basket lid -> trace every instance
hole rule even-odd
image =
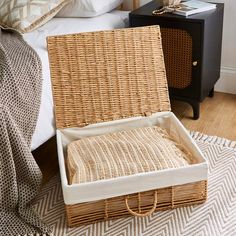
[[[160,30],[158,26],[150,26],[146,27],[130,28],[95,32],[58,36],[52,36],[47,39],[52,84],[57,128],[79,127],[94,123],[114,120],[131,117],[147,115],[157,112],[170,110],[170,106],[164,61],[161,40]]]

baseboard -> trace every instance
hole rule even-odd
[[[236,68],[224,67],[222,67],[221,70],[221,76],[219,80],[216,84],[215,87],[215,91],[223,92],[225,93],[236,94]]]

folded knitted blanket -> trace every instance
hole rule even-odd
[[[137,174],[139,173],[150,172],[164,169],[177,168],[191,164],[191,155],[184,147],[173,140],[164,128],[156,126],[145,127],[128,130],[97,136],[80,139],[69,144],[67,161],[70,184],[90,182],[96,181],[104,179],[108,179]]]
[[[33,235],[37,232],[41,234],[50,232],[48,228],[39,218],[31,208],[31,202],[35,197],[41,185],[42,174],[31,153],[31,140],[35,128],[40,106],[42,79],[41,62],[37,55],[31,47],[27,45],[20,34],[11,30],[5,30],[0,28],[0,236],[17,235]]]

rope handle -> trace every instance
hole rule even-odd
[[[157,205],[157,191],[155,191],[154,194],[154,203],[152,209],[151,208],[148,212],[144,213],[140,213],[134,212],[134,211],[130,209],[128,202],[128,200],[129,196],[128,195],[125,199],[125,204],[127,209],[129,213],[135,216],[142,217],[148,216],[152,214],[155,210]]]

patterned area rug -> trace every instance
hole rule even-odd
[[[76,228],[67,228],[60,183],[58,176],[54,177],[42,190],[37,200],[35,207],[44,220],[53,227],[54,236],[147,236],[236,236],[236,143],[222,138],[204,135],[199,133],[193,132],[191,134],[210,163],[209,164],[208,200],[204,204],[175,209],[163,212],[156,212],[150,217],[140,218],[132,217],[109,221]]]

